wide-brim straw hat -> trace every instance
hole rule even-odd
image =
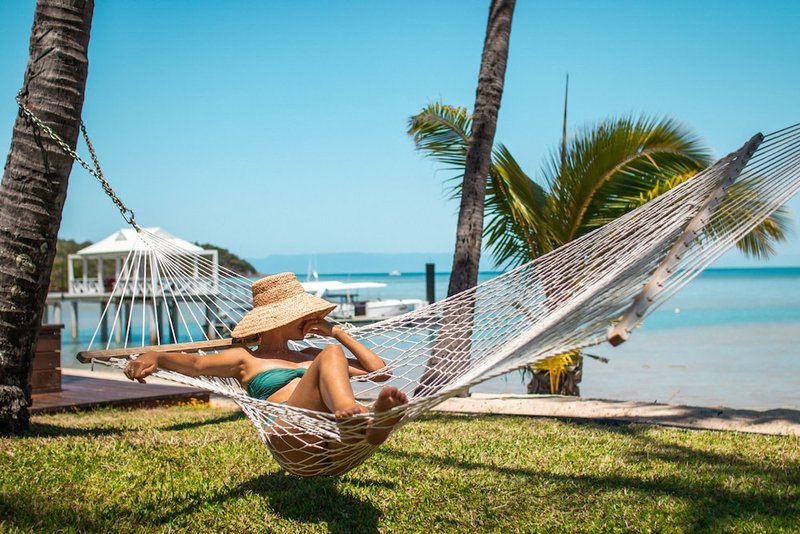
[[[336,305],[306,292],[293,273],[288,272],[265,277],[252,284],[253,308],[246,314],[232,331],[232,337],[238,339],[247,338],[288,324],[302,318],[312,319],[324,317],[334,309]]]

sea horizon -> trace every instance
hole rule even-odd
[[[800,267],[710,267],[647,318],[626,343],[615,348],[606,343],[588,349],[587,353],[609,358],[607,365],[590,358],[584,360],[584,377],[580,386],[582,397],[752,409],[800,409],[800,390],[797,385],[800,374]],[[386,287],[358,291],[360,299],[426,298],[425,272],[392,275],[385,273],[319,274],[319,280],[382,282]],[[88,368],[75,360],[76,351],[85,349],[96,325],[99,312],[96,304],[81,303],[79,315],[81,322],[78,340],[70,340],[69,313],[63,313],[62,366],[66,368]],[[478,384],[472,391],[489,393],[526,394],[525,382],[518,371]],[[450,273],[437,272],[435,278],[435,300],[441,300],[446,294]],[[479,275],[479,282],[484,282],[500,273],[483,271]]]

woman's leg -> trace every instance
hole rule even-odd
[[[332,413],[338,418],[347,417],[367,410],[356,402],[350,382],[348,363],[343,350],[337,345],[329,345],[318,354],[287,401],[288,405],[319,411],[326,411]]]

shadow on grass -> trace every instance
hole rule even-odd
[[[294,477],[281,472],[262,476],[241,485],[235,489],[232,496],[238,496],[252,492],[263,495],[268,499],[274,512],[285,519],[309,524],[326,523],[329,532],[339,533],[358,532],[377,532],[381,512],[370,502],[340,491],[340,480],[334,477],[321,477],[310,479]]]
[[[372,503],[341,491],[341,480],[333,477],[301,478],[278,472],[259,476],[226,491],[220,491],[214,496],[204,498],[204,506],[214,508],[232,500],[243,499],[253,495],[261,496],[268,502],[272,512],[285,520],[314,525],[324,524],[329,532],[338,533],[363,532],[377,532],[381,513]],[[164,511],[156,521],[162,526],[172,523],[184,516],[190,515],[195,511],[196,503],[192,498],[192,504],[182,506],[176,502],[159,508]],[[386,486],[387,483],[361,480],[356,485],[365,486]],[[268,531],[275,526],[265,525],[251,525],[257,531]],[[254,518],[261,515],[254,509]]]
[[[617,434],[641,444],[634,452],[624,454],[629,463],[643,466],[639,476],[614,473],[603,474],[565,473],[563,469],[552,470],[545,464],[537,464],[535,468],[497,465],[471,461],[435,454],[406,452],[386,447],[381,454],[439,467],[445,466],[461,470],[487,471],[513,479],[506,482],[498,480],[497,484],[512,483],[516,478],[523,487],[537,480],[544,481],[545,487],[558,488],[555,493],[591,496],[605,493],[630,492],[633,502],[666,497],[681,500],[687,507],[682,521],[688,531],[703,530],[726,530],[729,520],[749,518],[757,522],[776,520],[783,524],[800,525],[800,500],[797,495],[800,484],[800,469],[791,465],[770,465],[735,454],[716,453],[662,440],[648,433],[648,427],[614,421],[609,425],[581,421],[567,422],[563,424]],[[737,479],[762,480],[762,487],[746,487],[738,489]],[[671,473],[658,473],[657,463],[670,465]],[[433,415],[428,420],[446,424],[447,416]],[[519,503],[508,503],[510,507],[530,505],[522,496]]]
[[[236,421],[243,419],[246,417],[242,412],[236,411],[225,415],[209,419],[201,419],[194,421],[189,421],[178,423],[160,428],[160,430],[167,431],[179,431],[196,428],[208,425],[213,425]]]
[[[155,500],[149,497],[124,505],[113,504],[105,507],[82,510],[47,499],[24,497],[20,494],[0,495],[0,530],[16,528],[35,531],[66,527],[79,532],[100,532],[137,527],[145,531],[180,525],[192,524],[192,517],[201,505],[205,510],[216,508],[218,517],[225,518],[225,504],[232,500],[247,499],[255,495],[263,497],[273,514],[288,521],[314,526],[323,526],[331,533],[377,532],[381,513],[371,502],[341,491],[341,480],[331,477],[306,479],[290,476],[280,472],[260,476],[230,489],[221,491],[211,496],[202,492],[187,494],[173,498],[162,494]],[[269,521],[258,508],[252,508],[246,517],[239,517],[239,527],[254,532],[266,532],[275,530],[274,520],[260,524],[254,522]],[[386,483],[360,480],[357,485],[364,486],[386,485]],[[224,529],[223,525],[208,525],[209,530]]]
[[[24,437],[28,438],[49,437],[100,437],[114,435],[134,431],[139,429],[120,426],[108,426],[74,427],[38,422],[33,422]],[[241,420],[246,417],[242,412],[230,412],[232,413],[212,418],[205,418],[166,425],[162,427],[156,424],[151,426],[162,431],[180,431],[193,429],[209,425],[214,425]]]
[[[88,427],[73,427],[49,424],[47,423],[32,423],[29,430],[24,434],[24,438],[56,437],[100,437],[121,434],[130,430],[124,427],[112,426],[104,427],[100,426]]]

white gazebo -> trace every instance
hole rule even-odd
[[[123,268],[143,270],[147,268],[146,264],[133,265],[126,262],[133,254],[147,252],[148,248],[139,233],[132,228],[124,228],[101,240],[68,256],[67,268],[68,272],[67,296],[73,297],[90,296],[100,296],[109,297],[113,293],[118,295],[129,294],[135,290],[140,296],[152,293],[159,297],[163,292],[163,288],[150,284],[141,284],[137,287],[114,288]],[[218,287],[219,270],[217,250],[207,250],[173,235],[159,227],[144,229],[148,238],[167,242],[176,255],[183,255],[190,259],[181,264],[180,283],[177,287],[173,281],[171,290],[184,296],[206,296],[214,294]],[[211,269],[201,272],[199,265],[201,256],[209,257],[203,263],[210,261]],[[77,278],[75,274],[79,267],[80,274]],[[147,278],[143,273],[142,280]]]
[[[112,316],[115,338],[120,339],[121,331],[130,320],[129,311],[135,306],[159,320],[149,322],[157,326],[149,332],[152,340],[161,334],[161,307],[166,307],[168,316],[175,315],[179,306],[190,304],[206,307],[210,330],[211,320],[208,310],[214,308],[219,291],[220,275],[217,249],[205,249],[173,235],[161,228],[143,228],[141,232],[131,228],[124,228],[89,246],[67,257],[67,292],[48,295],[47,304],[52,306],[56,322],[60,321],[62,303],[69,302],[72,314],[71,335],[74,340],[78,335],[78,302],[99,303],[102,309],[99,329],[101,340],[108,340],[108,317]],[[166,256],[159,257],[157,263],[150,255],[154,249],[147,241],[160,243],[159,250],[166,251]],[[172,339],[177,339],[177,325],[170,330]],[[110,305],[116,309],[115,313],[108,313]]]

